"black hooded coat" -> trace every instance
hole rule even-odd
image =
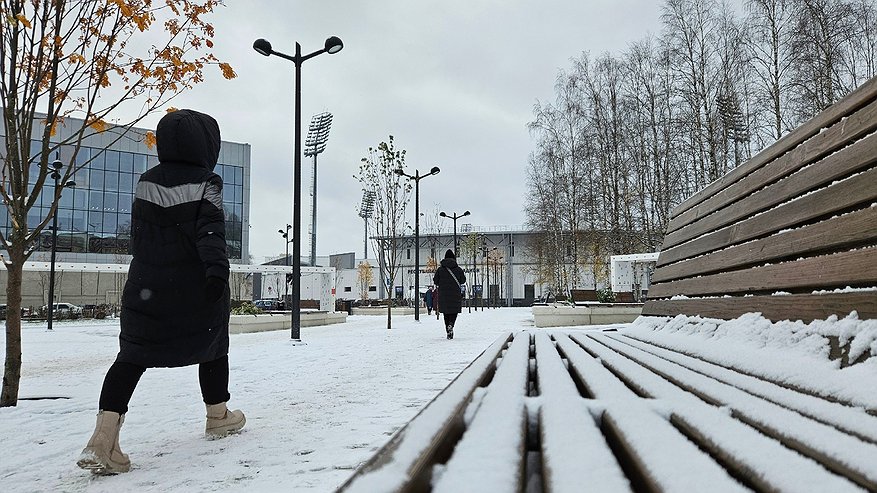
[[[466,278],[464,272],[458,265],[452,251],[448,250],[444,259],[440,262],[440,266],[436,271],[433,278],[434,284],[438,286],[438,291],[439,307],[442,313],[460,313],[462,310],[462,291],[460,286],[466,282]]]
[[[228,354],[229,340],[228,332],[230,295],[228,286],[229,270],[222,203],[222,179],[212,171],[217,163],[221,139],[218,125],[212,117],[192,110],[180,110],[163,116],[156,130],[159,164],[143,173],[138,181],[132,210],[131,241],[132,260],[122,298],[120,350],[117,360],[147,367],[176,367],[211,361]]]

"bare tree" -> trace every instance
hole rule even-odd
[[[413,185],[395,171],[404,170],[406,151],[397,149],[392,134],[387,141],[382,142],[375,148],[369,148],[367,156],[362,159],[357,178],[363,186],[363,190],[373,190],[375,194],[374,212],[370,220],[375,241],[375,249],[379,254],[379,269],[390,293],[388,297],[392,299],[392,291],[401,263],[402,238],[408,226],[405,220],[405,213]],[[391,302],[388,302],[387,329],[391,329]]]

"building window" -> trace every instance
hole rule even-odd
[[[371,292],[375,292],[377,291],[377,287],[373,285],[371,287],[370,285],[368,291]]]
[[[345,286],[344,288],[344,292],[351,292],[352,290],[353,289],[349,286]]]
[[[409,261],[411,257],[411,250],[409,247],[406,252],[407,258]]]

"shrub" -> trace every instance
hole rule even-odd
[[[261,309],[249,302],[244,302],[240,304],[242,305],[236,307],[231,310],[231,313],[235,315],[255,315],[263,313]]]
[[[609,286],[604,288],[597,291],[597,300],[602,303],[611,303],[615,302],[615,294]]]

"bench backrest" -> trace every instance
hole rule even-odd
[[[798,319],[808,321],[836,314],[841,317],[856,309],[860,318],[877,318],[877,291],[860,289],[877,286],[877,129],[877,77],[872,80],[676,207],[672,213],[643,315],[698,315],[727,319],[749,312],[760,312],[770,320]]]

